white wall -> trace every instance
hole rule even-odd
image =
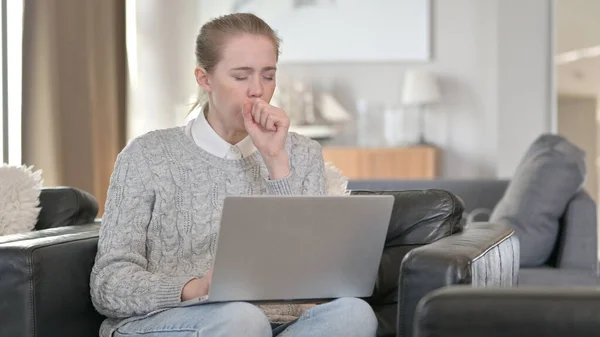
[[[498,10],[497,99],[498,106],[497,117],[497,176],[502,177],[510,177],[521,158],[526,147],[541,133],[552,131],[553,125],[552,119],[556,118],[553,58],[553,33],[552,1],[544,0],[499,0]]]
[[[587,178],[585,182],[585,188],[595,201],[597,200],[598,182],[596,168],[597,146],[597,131],[596,114],[597,104],[596,97],[574,96],[566,96],[562,95],[558,97],[558,132],[585,151],[587,159]]]
[[[495,21],[496,8],[492,1],[470,0],[454,0],[450,1],[433,1],[433,60],[428,64],[406,64],[400,63],[320,64],[281,66],[282,74],[316,82],[315,86],[332,91],[348,109],[354,110],[354,99],[362,98],[375,103],[398,104],[401,92],[403,71],[408,67],[424,66],[439,74],[444,98],[443,106],[429,113],[427,138],[443,147],[443,175],[450,177],[466,177],[489,176],[495,174],[495,131],[496,117],[494,97],[495,87],[495,51],[496,46]]]
[[[423,66],[440,75],[444,100],[443,105],[428,115],[428,138],[443,148],[443,176],[452,178],[510,177],[527,146],[541,133],[550,131],[553,105],[552,64],[550,1],[542,0],[454,0],[450,1],[433,1],[433,60],[428,64],[319,64],[283,66],[283,73],[316,82],[316,85],[338,93],[347,107],[353,109],[354,99],[359,97],[384,104],[393,104],[398,102],[402,84],[402,74],[407,67]]]
[[[509,177],[525,149],[536,136],[551,129],[553,90],[552,84],[551,3],[547,0],[438,0],[432,2],[433,61],[424,64],[388,63],[356,63],[281,65],[280,75],[313,81],[315,87],[332,91],[345,107],[353,111],[355,99],[361,98],[385,104],[397,103],[401,92],[402,74],[407,67],[420,66],[428,68],[440,75],[444,104],[428,115],[428,137],[443,149],[443,175],[448,178]],[[138,83],[133,95],[133,112],[130,119],[129,138],[151,129],[179,124],[181,117],[174,110],[195,91],[192,77],[193,61],[187,58],[193,55],[194,38],[198,28],[191,13],[194,1],[178,0],[167,3],[161,0],[137,1],[138,24]]]

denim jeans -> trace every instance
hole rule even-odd
[[[128,323],[120,327],[112,336],[117,337],[130,336],[151,337],[165,336],[182,337],[230,337],[235,336],[258,337],[273,337],[273,331],[267,318],[259,308],[249,303],[241,302],[210,304],[170,309],[142,319]],[[362,300],[354,298],[341,298],[312,308],[307,311],[295,322],[287,327],[276,336],[281,337],[374,337],[377,329],[377,320],[373,311],[369,305]]]

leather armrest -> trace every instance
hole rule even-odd
[[[461,217],[464,210],[464,205],[455,195],[447,191],[431,189],[432,190],[380,191],[354,190],[352,195],[376,195],[385,194],[394,196],[394,204],[385,243],[374,291],[371,297],[366,299],[375,311],[378,321],[378,327],[377,336],[386,337],[396,336],[398,300],[398,281],[400,266],[405,255],[414,248],[429,244],[443,238],[462,231]]]
[[[473,223],[462,232],[439,240],[433,243],[411,250],[405,257],[400,268],[397,330],[400,336],[412,336],[413,321],[416,308],[419,301],[427,294],[432,291],[446,286],[460,284],[469,284],[476,287],[485,286],[513,286],[516,282],[519,266],[518,251],[519,253],[518,241],[512,228],[503,225],[487,223]]]
[[[474,288],[462,286],[455,286],[435,291],[426,296],[419,305],[415,322],[415,337],[511,337],[515,336],[533,337],[596,336],[600,330],[600,290],[593,288],[524,287],[499,289],[487,288]]]
[[[100,219],[98,219],[93,222],[76,226],[59,227],[33,231],[0,236],[0,245],[5,243],[23,240],[28,240],[49,237],[54,237],[59,236],[65,234],[72,234],[82,232],[86,232],[92,230],[98,230],[100,223]]]
[[[0,316],[2,320],[0,327],[0,336],[42,337],[47,336],[97,336],[103,317],[95,311],[90,298],[89,280],[96,253],[99,227],[98,223],[89,225],[54,229],[59,235],[39,235],[39,233],[49,234],[46,230],[31,234],[31,238],[0,243]]]

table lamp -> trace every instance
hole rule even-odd
[[[402,96],[402,101],[403,105],[418,108],[419,118],[419,145],[424,145],[428,144],[425,139],[425,134],[424,130],[425,126],[425,108],[440,101],[441,97],[438,85],[435,76],[431,73],[427,71],[418,69],[410,69],[405,72]]]

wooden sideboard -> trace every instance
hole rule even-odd
[[[335,166],[341,170],[342,175],[346,176],[350,179],[433,179],[439,177],[439,168],[441,163],[440,152],[439,148],[431,146],[408,146],[410,147],[387,148],[367,148],[345,147],[323,147],[323,154],[325,162],[330,162]]]

